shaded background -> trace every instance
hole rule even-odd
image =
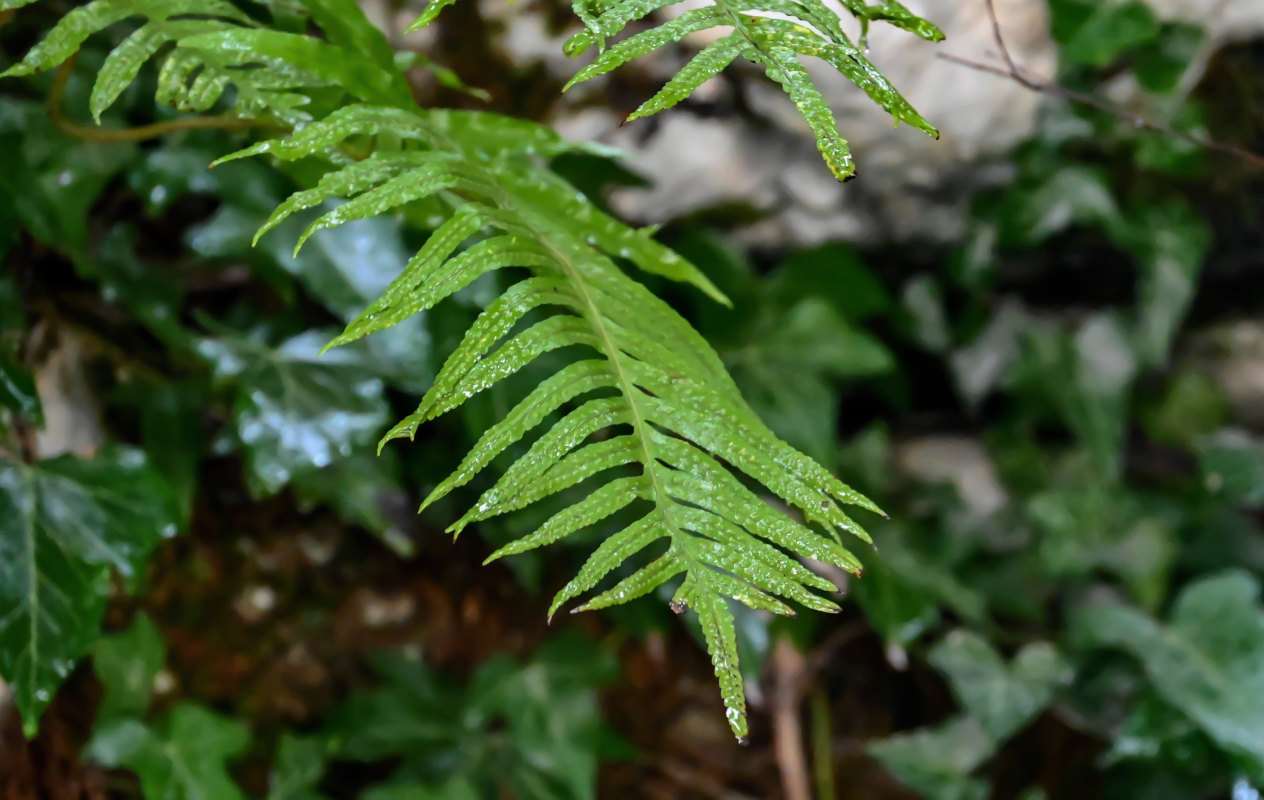
[[[668,50],[561,96],[575,65],[559,49],[578,23],[553,1],[459,3],[423,34],[400,35],[418,7],[363,3],[395,43],[457,73],[479,96],[415,71],[422,104],[488,109],[551,123],[569,136],[612,143],[629,154],[620,162],[568,155],[556,167],[631,222],[664,225],[659,237],[695,261],[736,303],[724,310],[678,286],[655,286],[713,342],[757,411],[780,434],[877,500],[892,520],[865,520],[877,542],[862,579],[847,581],[839,617],[739,615],[754,737],[744,749],[731,740],[705,652],[659,599],[546,624],[547,603],[588,551],[571,545],[480,568],[481,559],[544,512],[487,523],[453,543],[441,530],[465,496],[415,517],[412,509],[515,394],[500,387],[375,460],[371,444],[421,393],[488,295],[475,290],[346,357],[314,358],[326,334],[383,287],[424,235],[389,217],[322,232],[297,260],[288,255],[296,225],[249,248],[251,234],[292,185],[262,163],[204,169],[246,135],[202,130],[155,141],[108,143],[70,134],[46,105],[51,78],[5,83],[0,101],[0,342],[39,390],[43,426],[4,420],[41,457],[98,455],[119,442],[141,447],[171,485],[184,533],[161,546],[133,599],[114,598],[103,639],[55,698],[37,739],[26,744],[10,702],[0,732],[0,798],[140,797],[164,778],[158,761],[113,769],[104,722],[122,720],[185,760],[208,797],[536,798],[1255,798],[1264,780],[1264,536],[1264,179],[1258,166],[1134,124],[1133,116],[1256,152],[1264,151],[1264,6],[1256,1],[999,0],[997,14],[1013,57],[1033,74],[1104,99],[1122,113],[1105,114],[936,57],[939,52],[999,64],[985,0],[909,2],[949,34],[937,47],[890,29],[872,31],[872,58],[944,134],[939,143],[897,128],[852,87],[820,73],[859,164],[860,179],[836,185],[790,104],[753,69],[731,68],[671,113],[620,128],[618,122],[686,61],[691,49]],[[5,19],[0,35],[6,65],[70,6],[53,2]],[[86,120],[86,91],[110,43],[98,41],[80,56],[61,105],[67,118]],[[105,121],[114,128],[153,121],[152,91],[139,85]]]

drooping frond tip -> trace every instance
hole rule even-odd
[[[574,10],[587,27],[565,43],[567,55],[579,55],[597,45],[600,54],[566,85],[566,89],[619,68],[633,60],[698,33],[721,26],[732,31],[704,47],[654,95],[629,115],[628,121],[652,115],[678,104],[739,57],[763,66],[768,76],[781,86],[811,128],[826,164],[841,182],[855,176],[855,167],[848,144],[840,132],[835,118],[800,59],[807,55],[825,62],[852,81],[899,122],[905,122],[938,139],[938,131],[913,108],[868,57],[864,42],[870,22],[886,22],[930,41],[942,40],[944,34],[932,23],[915,15],[896,0],[887,0],[872,6],[865,0],[846,0],[841,4],[860,22],[862,34],[859,46],[844,32],[841,18],[820,0],[712,0],[712,5],[691,9],[665,22],[606,46],[607,40],[618,36],[628,25],[680,0],[575,0]],[[413,27],[426,25],[457,0],[433,0]]]

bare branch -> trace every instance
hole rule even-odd
[[[940,59],[978,71],[1010,79],[1030,90],[1058,98],[1112,115],[1138,128],[1157,132],[1205,149],[1238,158],[1258,168],[1264,168],[1264,156],[1236,146],[1197,136],[1175,129],[1167,124],[1129,113],[1093,95],[1069,89],[1051,80],[1035,78],[1015,61],[1006,43],[995,6],[995,0],[985,0],[996,44],[1005,66],[997,66],[944,53],[938,54]]]

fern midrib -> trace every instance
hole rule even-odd
[[[760,42],[751,33],[741,18],[741,14],[722,0],[713,0],[715,6],[721,8],[728,17],[732,20],[735,30],[740,31],[744,38],[749,42],[753,49],[761,55],[769,63],[777,61],[771,53],[762,47]]]
[[[580,300],[584,308],[584,317],[597,335],[612,366],[621,394],[625,397],[631,412],[631,425],[644,457],[643,464],[650,482],[656,508],[674,544],[679,543],[681,554],[688,564],[687,570],[692,572],[697,563],[688,548],[684,546],[685,534],[672,518],[665,498],[669,497],[658,476],[659,462],[653,450],[646,427],[648,423],[636,399],[636,390],[623,365],[623,356],[610,334],[581,270],[568,257],[565,251],[554,246],[547,235],[542,234],[537,238],[559,265],[580,294]],[[532,215],[530,211],[517,208],[516,199],[497,181],[489,179],[488,183],[496,189],[498,203],[502,208],[513,207],[524,218],[529,219]],[[454,151],[460,152],[448,137],[427,125],[427,131],[432,136],[434,144],[441,144]],[[480,172],[485,172],[484,168],[471,164]]]
[[[688,563],[687,570],[693,572],[694,560],[687,547],[683,545],[685,534],[671,516],[668,495],[659,478],[658,471],[661,467],[653,449],[646,429],[648,424],[636,398],[637,389],[628,376],[623,364],[623,355],[613,340],[580,270],[552,245],[546,238],[542,237],[542,243],[555,257],[577,289],[585,309],[585,317],[598,335],[609,360],[621,392],[627,400],[631,413],[631,424],[644,456],[645,472],[650,481],[656,509],[674,544],[680,543],[680,553]]]

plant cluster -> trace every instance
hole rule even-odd
[[[1264,783],[1264,634],[1258,513],[1264,505],[1264,440],[1238,417],[1184,328],[1192,305],[1211,322],[1259,310],[1206,294],[1216,239],[1197,197],[1210,157],[1189,144],[1092,109],[1057,108],[1015,156],[1015,180],[976,199],[968,241],[919,269],[906,258],[830,244],[756,267],[718,232],[687,222],[661,233],[618,222],[601,198],[620,174],[608,149],[564,141],[544,126],[483,111],[420,107],[409,80],[420,69],[459,89],[455,75],[389,45],[351,0],[97,0],[80,6],[1,0],[0,48],[14,56],[0,122],[0,348],[0,671],[30,737],[56,696],[95,677],[103,689],[83,757],[134,779],[142,797],[594,798],[599,762],[643,757],[610,729],[597,698],[621,673],[608,652],[616,641],[664,636],[675,611],[710,658],[733,734],[747,737],[747,690],[772,673],[771,648],[786,638],[808,653],[829,639],[839,617],[793,613],[797,605],[860,620],[894,674],[924,670],[953,700],[893,725],[864,728],[865,753],[907,786],[933,800],[1010,796],[1207,797]],[[173,677],[169,655],[189,626],[150,597],[160,554],[188,539],[249,539],[217,527],[210,506],[226,462],[257,504],[275,499],[305,521],[336,515],[403,559],[448,559],[414,532],[414,488],[424,489],[422,523],[476,531],[528,596],[555,589],[539,610],[608,608],[603,621],[460,671],[435,667],[425,647],[400,647],[365,658],[370,668],[301,727],[280,729]],[[577,83],[716,26],[728,26],[632,117],[665,111],[739,57],[758,64],[802,112],[835,176],[851,176],[852,156],[799,57],[823,59],[900,120],[932,133],[822,3],[724,0],[653,24],[666,2],[577,3],[582,29],[567,51],[595,53]],[[1213,110],[1184,98],[1182,79],[1203,35],[1197,26],[1158,21],[1144,4],[1050,0],[1065,85],[1090,90],[1109,74],[1128,73],[1179,129],[1200,135]],[[1000,769],[1008,754],[1045,730],[1086,745],[1062,777]],[[834,791],[830,732],[850,723],[819,688],[812,709],[817,794]],[[933,41],[941,34],[899,3],[842,3],[861,25],[889,23]],[[1065,266],[1084,252],[1105,261],[1090,297]],[[953,437],[919,437],[906,421],[929,410]],[[870,496],[892,515],[860,528],[843,507],[878,511]],[[847,649],[822,671],[821,686],[851,668]],[[71,416],[90,440],[51,441]],[[953,469],[935,468],[935,450],[948,442]],[[443,0],[431,4],[417,25],[438,24]],[[841,533],[878,544],[850,553]]]

